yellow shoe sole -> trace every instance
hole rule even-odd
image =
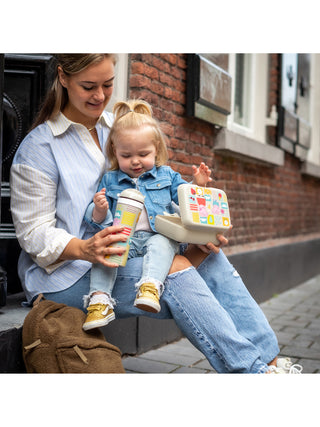
[[[150,312],[153,313],[158,313],[161,309],[160,304],[157,303],[147,298],[137,298],[134,303],[134,306],[144,311]]]
[[[105,326],[113,320],[115,319],[115,315],[116,314],[112,313],[111,314],[102,319],[96,320],[89,322],[84,323],[83,326],[83,330],[86,331],[96,328],[102,327]]]

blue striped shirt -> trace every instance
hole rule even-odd
[[[91,263],[81,260],[56,262],[72,238],[88,239],[96,232],[83,219],[87,206],[91,202],[100,181],[106,170],[105,147],[113,117],[111,113],[104,112],[96,125],[101,151],[97,146],[86,127],[70,121],[61,112],[57,117],[38,126],[27,135],[18,148],[11,167],[11,211],[18,241],[22,249],[18,266],[18,272],[28,300],[41,292],[53,292],[62,290],[71,286],[91,267]]]

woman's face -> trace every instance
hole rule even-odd
[[[63,112],[69,120],[86,125],[87,126],[95,123],[102,113],[111,98],[113,90],[113,85],[115,74],[114,65],[111,58],[105,58],[102,62],[95,64],[89,66],[81,72],[68,76],[64,73],[59,66],[58,70],[60,82],[68,91],[68,102]]]

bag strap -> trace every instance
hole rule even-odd
[[[76,353],[85,364],[88,364],[88,360],[81,350],[78,346],[79,345],[75,345],[73,348]]]
[[[39,339],[35,341],[29,345],[25,346],[24,345],[24,349],[27,351],[30,350],[35,347],[36,347],[41,344],[41,340]]]
[[[42,293],[40,293],[37,297],[33,303],[33,307],[37,306],[43,298],[44,299],[45,299]]]

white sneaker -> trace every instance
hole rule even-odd
[[[277,368],[284,370],[286,374],[301,374],[303,368],[301,365],[292,363],[290,358],[286,357],[288,358],[278,358],[277,361]]]
[[[296,364],[292,364],[291,359],[289,358],[279,358],[277,361],[277,366],[273,365],[269,365],[269,371],[266,373],[275,374],[301,374],[303,367],[300,365]]]

